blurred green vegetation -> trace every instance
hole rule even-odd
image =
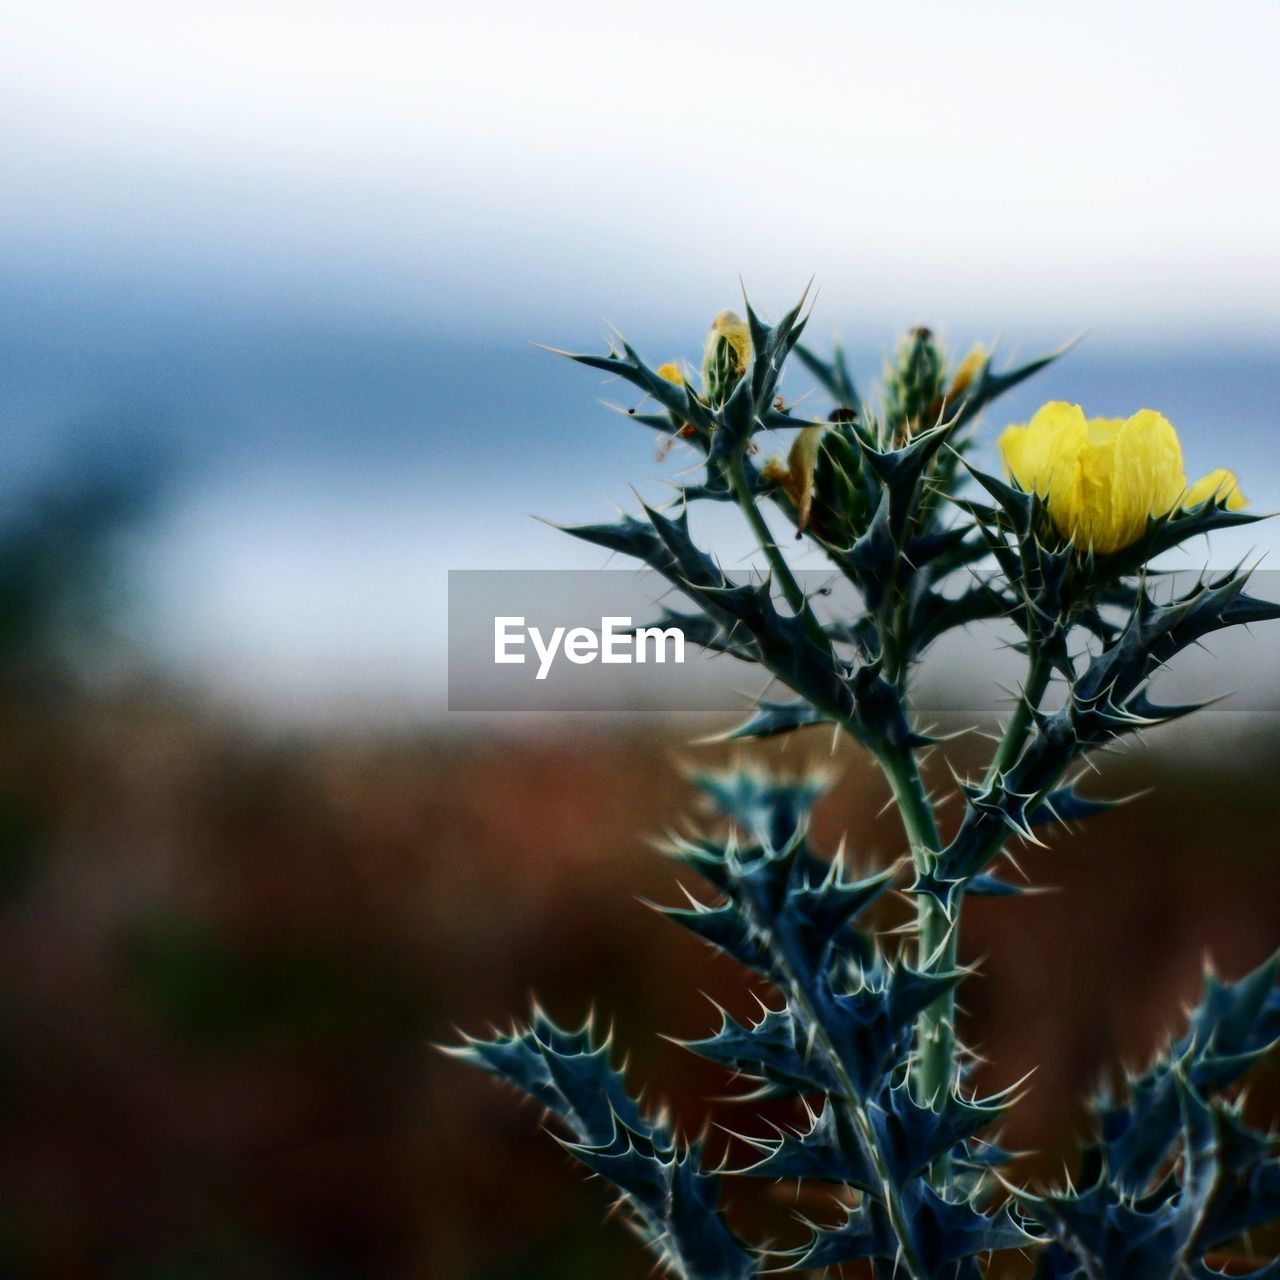
[[[120,645],[114,551],[146,495],[88,477],[81,494],[35,500],[6,523],[0,552],[0,1276],[192,1280],[232,1275],[274,1280],[440,1277],[444,1280],[640,1280],[649,1264],[607,1213],[605,1199],[539,1130],[538,1114],[431,1050],[429,1043],[523,1010],[533,987],[559,1018],[574,1019],[593,1003],[616,1023],[616,1044],[692,1129],[728,1082],[655,1034],[703,1034],[715,1019],[702,991],[742,1014],[749,1001],[736,972],[637,904],[636,895],[669,900],[675,875],[643,842],[692,804],[671,754],[689,737],[688,725],[572,726],[530,737],[324,731],[271,733],[217,710],[198,690],[165,683]],[[1018,902],[973,903],[967,959],[983,961],[963,1000],[971,1034],[990,1060],[979,1083],[998,1087],[1038,1068],[1007,1139],[1041,1153],[1021,1170],[1027,1177],[1057,1176],[1080,1133],[1079,1093],[1113,1063],[1140,1061],[1195,989],[1206,950],[1230,973],[1258,962],[1280,938],[1275,862],[1280,842],[1280,738],[1269,726],[1218,717],[1180,752],[1167,744],[1108,764],[1106,789],[1153,793],[1022,859],[1030,875],[1060,891]],[[832,845],[843,830],[873,860],[895,857],[900,845],[880,782],[854,754],[838,755],[839,783],[819,813],[818,841]],[[729,1212],[787,1235],[793,1188],[735,1187]],[[710,1117],[734,1129],[760,1132],[757,1106],[713,1102]],[[829,756],[821,733],[770,753],[795,766]],[[1280,1102],[1274,1069],[1250,1101],[1264,1114]]]

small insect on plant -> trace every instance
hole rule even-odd
[[[773,325],[725,311],[713,321],[698,377],[675,363],[650,368],[629,345],[572,359],[635,384],[647,398],[635,420],[698,451],[704,465],[672,506],[568,532],[648,565],[693,605],[662,616],[703,647],[758,666],[791,696],[761,699],[731,738],[766,738],[821,724],[846,732],[878,763],[892,792],[909,858],[866,878],[811,845],[809,828],[821,781],[742,768],[695,779],[721,820],[712,834],[675,840],[669,853],[707,882],[704,900],[665,913],[770,985],[775,995],[756,1021],[725,1020],[692,1050],[796,1101],[796,1125],[763,1142],[745,1168],[712,1171],[662,1114],[638,1104],[590,1027],[562,1029],[536,1009],[529,1024],[494,1039],[467,1039],[451,1052],[521,1088],[550,1113],[566,1150],[617,1189],[628,1218],[661,1265],[685,1280],[722,1280],[843,1268],[883,1280],[976,1280],[1006,1251],[1019,1251],[1040,1280],[1201,1280],[1226,1273],[1280,1278],[1280,1262],[1247,1261],[1246,1235],[1280,1217],[1280,1165],[1273,1138],[1244,1123],[1239,1084],[1280,1035],[1280,957],[1232,984],[1212,979],[1180,1035],[1120,1092],[1094,1100],[1095,1133],[1066,1189],[1020,1187],[993,1132],[1013,1099],[975,1096],[954,1019],[963,908],[968,897],[1019,892],[999,871],[1006,846],[1108,807],[1075,791],[1075,773],[1090,753],[1196,709],[1156,702],[1148,684],[1159,670],[1212,632],[1280,617],[1280,607],[1249,595],[1246,571],[1203,574],[1190,590],[1156,589],[1151,560],[1191,538],[1252,520],[1233,474],[1217,469],[1189,483],[1175,427],[1151,409],[1120,419],[1088,419],[1078,406],[1054,401],[998,438],[1004,477],[985,473],[973,459],[978,416],[1003,393],[1052,363],[1053,355],[1003,370],[979,347],[952,369],[934,336],[920,328],[902,340],[875,400],[860,396],[840,350],[827,360],[802,345],[804,301]],[[943,634],[983,619],[1012,624],[1025,668],[1019,697],[983,772],[958,784],[961,814],[943,834],[919,764],[929,742],[910,699],[913,670]],[[781,1251],[730,1229],[718,1206],[728,1177],[821,1180],[841,1207],[798,1248]],[[738,507],[770,568],[759,580],[730,576],[690,532],[690,508],[716,501]],[[860,608],[849,617],[823,618],[783,551],[801,538],[854,587]],[[825,422],[798,415],[778,398],[786,360],[800,360],[835,406]],[[893,887],[913,896],[915,929],[888,939],[875,936],[864,913]],[[757,435],[790,433],[789,453],[762,462]]]

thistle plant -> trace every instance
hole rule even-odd
[[[1162,415],[1145,409],[1124,420],[1087,419],[1079,407],[1055,402],[998,438],[1004,475],[988,474],[975,459],[980,416],[1005,392],[1048,366],[1058,353],[1004,369],[981,347],[953,366],[928,329],[909,332],[888,364],[879,396],[863,398],[839,349],[826,358],[803,346],[804,301],[770,326],[751,309],[716,317],[698,376],[674,362],[651,368],[629,345],[571,359],[629,382],[645,397],[633,419],[696,452],[697,470],[672,504],[567,532],[649,566],[692,605],[661,617],[706,648],[759,668],[790,696],[762,696],[730,739],[763,739],[823,724],[848,734],[882,769],[902,823],[903,857],[870,874],[813,845],[809,821],[824,781],[739,768],[694,776],[718,820],[703,833],[673,838],[668,852],[706,883],[708,894],[664,913],[773,989],[757,1020],[723,1022],[689,1049],[759,1083],[759,1096],[795,1098],[797,1121],[732,1168],[706,1168],[702,1142],[682,1139],[664,1112],[638,1104],[591,1024],[564,1030],[539,1010],[509,1035],[467,1040],[452,1052],[519,1087],[549,1112],[565,1150],[616,1188],[629,1220],[658,1261],[684,1280],[726,1280],[860,1264],[880,1279],[969,1280],[992,1273],[992,1255],[1019,1250],[1041,1280],[1164,1280],[1225,1275],[1234,1244],[1280,1215],[1280,1164],[1272,1137],[1245,1124],[1240,1082],[1280,1036],[1280,956],[1235,983],[1210,978],[1182,1033],[1119,1091],[1093,1100],[1096,1133],[1065,1188],[1020,1187],[995,1133],[1014,1093],[978,1097],[970,1083],[974,1060],[956,1038],[956,987],[971,974],[957,961],[966,899],[985,894],[1016,898],[1023,888],[1001,871],[1011,849],[1109,807],[1076,791],[1078,771],[1090,755],[1197,709],[1158,702],[1150,682],[1178,653],[1217,631],[1280,616],[1280,608],[1247,594],[1248,572],[1203,573],[1187,591],[1165,586],[1154,559],[1194,537],[1251,521],[1233,474],[1218,469],[1189,484],[1176,431]],[[982,772],[957,782],[960,814],[944,829],[921,769],[931,743],[911,699],[914,670],[941,636],[985,619],[1014,629],[1025,671],[1019,696]],[[718,1209],[724,1178],[813,1179],[830,1187],[839,1210],[791,1251],[739,1237]],[[758,541],[768,574],[729,573],[693,536],[689,512],[701,503],[733,503]],[[792,569],[797,545],[814,550],[856,590],[857,611],[833,618]],[[832,406],[821,419],[788,405],[778,389],[789,358],[807,368]],[[870,909],[893,889],[915,901],[914,929],[878,935]],[[1247,1274],[1280,1277],[1276,1261]]]

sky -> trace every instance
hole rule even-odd
[[[10,15],[0,53],[0,340],[0,411],[12,479],[74,467],[77,450],[145,436],[176,459],[169,499],[138,554],[153,643],[166,662],[235,697],[297,715],[328,700],[395,705],[431,685],[440,663],[443,575],[449,567],[583,564],[528,513],[590,518],[656,471],[650,447],[601,420],[599,382],[546,362],[528,343],[598,347],[612,321],[660,358],[696,352],[709,315],[736,301],[740,278],[766,313],[778,314],[816,276],[815,337],[842,333],[872,372],[898,329],[927,318],[959,346],[979,336],[1024,354],[1086,329],[1089,338],[1053,393],[1100,400],[1090,411],[1117,413],[1151,403],[1175,416],[1193,456],[1252,470],[1251,492],[1280,497],[1280,457],[1269,432],[1280,342],[1280,255],[1273,229],[1279,191],[1276,4],[770,4],[522,5],[69,3],[51,0]]]
[[[1139,315],[1181,323],[1275,321],[1276,93],[1271,65],[1280,19],[1275,4],[865,4],[649,3],[638,9],[559,0],[541,6],[293,3],[190,6],[129,2],[103,6],[52,0],[12,16],[0,56],[0,103],[10,175],[6,230],[34,255],[65,253],[85,267],[114,243],[123,262],[145,250],[161,266],[181,257],[195,280],[256,257],[274,260],[264,276],[222,281],[240,294],[284,288],[320,265],[317,294],[363,277],[369,306],[462,307],[471,326],[493,305],[534,314],[549,303],[666,308],[687,272],[702,289],[747,274],[762,292],[789,291],[815,271],[828,290],[874,312],[928,304],[989,317],[1067,312],[1094,321]]]

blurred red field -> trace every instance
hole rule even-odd
[[[702,1098],[727,1092],[723,1076],[657,1035],[704,1035],[716,1018],[703,993],[744,1014],[750,999],[736,972],[636,900],[673,901],[676,870],[645,843],[691,810],[680,761],[724,759],[723,748],[685,748],[686,727],[567,725],[541,736],[268,735],[142,688],[125,698],[14,704],[0,754],[3,848],[0,1116],[0,1271],[17,1276],[500,1277],[645,1276],[649,1265],[616,1224],[605,1225],[606,1201],[540,1131],[535,1112],[429,1047],[525,1011],[531,989],[566,1021],[594,1006],[637,1073],[694,1130],[706,1119]],[[1230,974],[1262,960],[1280,936],[1275,870],[1280,799],[1267,783],[1280,751],[1215,720],[1216,755],[1138,754],[1114,761],[1101,785],[1112,795],[1152,787],[1151,794],[1021,857],[1027,873],[1056,893],[972,903],[964,956],[981,970],[962,992],[969,1033],[988,1059],[977,1084],[997,1088],[1035,1070],[1005,1137],[1032,1151],[1024,1175],[1057,1177],[1083,1130],[1079,1095],[1122,1061],[1137,1066],[1195,992],[1205,953]],[[838,776],[816,822],[818,844],[829,849],[844,831],[860,858],[881,863],[901,851],[880,783],[852,753],[828,762],[822,736],[768,754],[791,768],[823,759]],[[788,1233],[791,1188],[735,1186],[730,1211]],[[737,1131],[761,1132],[756,1106],[715,1102],[710,1118]],[[1252,1098],[1263,1115],[1278,1099],[1272,1072]],[[732,1141],[713,1129],[712,1151]]]

